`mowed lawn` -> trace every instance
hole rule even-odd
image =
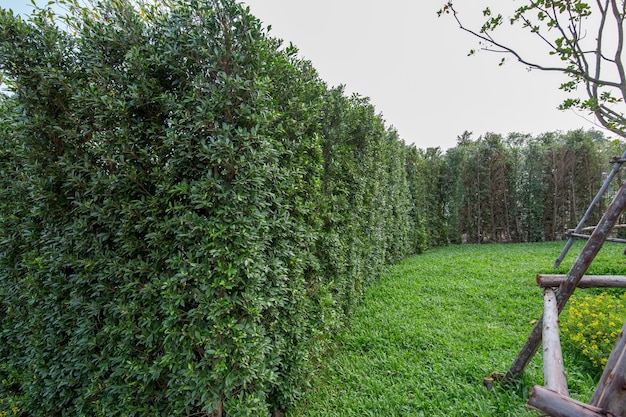
[[[320,362],[318,371],[311,376],[311,386],[304,399],[287,413],[288,417],[323,416],[537,416],[525,404],[533,384],[542,384],[541,355],[537,354],[520,379],[507,388],[496,383],[492,392],[483,386],[483,378],[494,372],[505,373],[521,349],[543,308],[542,292],[535,282],[536,273],[566,273],[584,244],[576,243],[557,272],[551,267],[565,242],[550,243],[497,245],[464,245],[439,248],[411,258],[393,267],[368,291],[343,332],[336,335],[330,351]],[[564,347],[564,353],[571,397],[587,402],[593,392],[599,375],[572,347]],[[625,269],[624,245],[606,244],[588,273],[615,274]]]

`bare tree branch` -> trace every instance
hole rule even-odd
[[[497,41],[490,35],[479,33],[464,26],[457,14],[456,10],[452,7],[449,8],[452,10],[453,15],[459,26],[459,28],[486,42],[494,45],[501,49],[501,51],[497,51],[486,47],[480,48],[486,51],[495,52],[504,52],[512,55],[521,63],[531,68],[545,71],[560,72],[581,77],[595,83],[612,87],[621,87],[620,83],[608,81],[608,80],[597,79],[586,74],[581,70],[568,67],[563,67],[545,66],[524,58],[516,50]]]
[[[611,4],[614,18],[615,17],[618,34],[618,43],[616,48],[615,57],[615,61],[621,83],[622,98],[626,101],[626,75],[624,69],[622,58],[623,45],[624,39],[623,20],[623,14],[620,14],[616,0],[611,0]]]
[[[448,2],[440,12],[451,13],[460,29],[479,39],[482,50],[507,54],[531,69],[563,73],[573,80],[560,86],[564,90],[573,94],[577,85],[583,86],[587,99],[574,98],[565,100],[560,108],[565,109],[574,107],[594,114],[602,126],[619,135],[626,138],[626,116],[614,109],[615,104],[626,102],[626,70],[623,63],[624,41],[625,32],[623,27],[626,11],[626,6],[622,0],[596,0],[594,4],[578,0],[530,0],[527,4],[517,8],[510,21],[511,25],[519,24],[548,48],[547,54],[561,59],[563,65],[546,65],[536,58],[530,59],[521,53],[519,49],[495,37],[494,31],[502,25],[503,19],[501,14],[493,16],[490,9],[486,8],[483,14],[488,18],[479,30],[472,29],[464,24],[452,3]],[[586,26],[597,25],[595,45],[590,48],[584,48],[591,40],[587,39]],[[616,34],[616,43],[606,43],[606,37]],[[609,17],[613,18],[615,26],[607,26]],[[598,13],[598,18],[594,20],[589,17]]]

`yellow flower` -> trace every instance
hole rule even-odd
[[[564,339],[569,341],[581,351],[590,361],[595,366],[602,366],[606,363],[609,352],[612,350],[614,342],[621,329],[621,323],[626,320],[626,293],[619,298],[605,293],[595,296],[573,296],[570,300],[568,309],[561,319],[561,326]]]

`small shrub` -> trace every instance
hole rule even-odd
[[[609,356],[617,337],[626,318],[626,293],[620,296],[607,293],[601,293],[597,295],[587,295],[580,297],[573,297],[569,302],[569,306],[561,321],[562,332],[565,342],[575,346],[596,368],[603,368],[606,364]]]

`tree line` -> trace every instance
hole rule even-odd
[[[422,190],[424,199],[418,199],[417,211],[431,230],[427,235],[431,244],[509,242],[532,242],[564,239],[567,230],[576,227],[612,167],[609,161],[623,153],[624,144],[619,140],[607,138],[601,131],[591,129],[562,132],[549,132],[534,137],[527,134],[512,133],[505,136],[492,132],[473,140],[470,132],[465,132],[457,138],[457,145],[443,153],[439,148],[413,151],[414,158],[409,164],[420,170],[425,186]],[[587,225],[595,225],[612,197],[611,188],[593,211]],[[618,187],[623,176],[617,175],[612,190]]]

